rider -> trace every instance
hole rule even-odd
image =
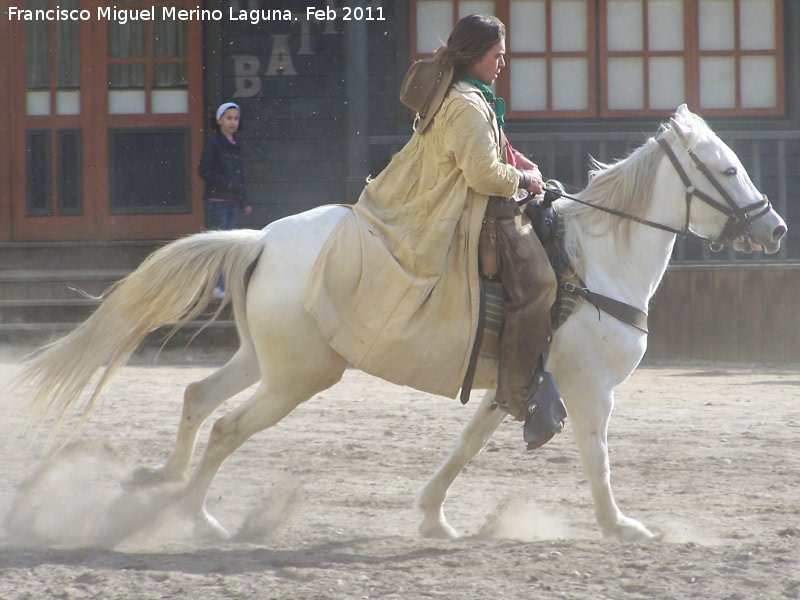
[[[305,305],[327,343],[348,362],[370,374],[424,391],[453,397],[460,387],[468,389],[470,354],[478,331],[480,298],[479,263],[484,275],[498,277],[506,293],[505,324],[501,334],[496,403],[518,420],[525,420],[525,438],[531,448],[548,441],[567,415],[550,376],[537,368],[551,332],[550,313],[557,285],[546,254],[529,225],[523,226],[514,196],[520,190],[541,194],[544,182],[537,166],[509,146],[503,133],[504,103],[489,90],[505,63],[505,26],[495,17],[472,15],[460,20],[433,60],[412,65],[401,90],[401,99],[419,112],[414,134],[382,172],[368,182],[348,218],[343,218],[328,238],[311,274]]]
[[[526,424],[526,439],[533,448],[549,440],[565,415],[560,398],[551,390],[534,398],[543,377],[537,368],[551,332],[550,308],[555,299],[556,281],[545,252],[529,225],[522,225],[517,201],[507,193],[488,197],[481,237],[482,244],[496,242],[498,264],[496,273],[505,291],[504,323],[500,339],[500,358],[496,403],[520,421],[533,411]],[[538,166],[510,146],[503,132],[505,107],[503,99],[495,97],[490,88],[505,65],[505,28],[502,22],[494,17],[471,15],[460,20],[449,37],[447,45],[438,58],[440,63],[454,67],[454,83],[444,102],[463,106],[465,110],[476,110],[476,98],[491,107],[492,120],[483,122],[483,135],[492,139],[492,160],[460,165],[468,181],[478,169],[495,170],[498,178],[511,177],[516,179],[519,188],[535,194],[541,193],[544,186]],[[490,265],[488,273],[485,259],[481,267],[484,275],[495,275]],[[482,247],[479,252],[482,259],[494,253]],[[431,135],[436,135],[437,124],[434,116]]]

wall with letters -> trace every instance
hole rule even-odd
[[[345,60],[346,28],[358,20],[365,26],[369,72],[368,135],[392,135],[410,128],[410,117],[397,98],[399,82],[408,66],[407,38],[407,1],[383,2],[376,0],[363,2],[360,12],[339,0],[278,1],[223,0],[217,4],[225,17],[207,25],[205,56],[208,68],[207,101],[209,115],[221,101],[232,100],[243,106],[243,127],[240,136],[244,143],[248,188],[254,211],[252,217],[241,219],[243,226],[261,226],[273,220],[323,204],[356,202],[357,198],[344,198],[345,150]],[[374,165],[377,173],[386,160]]]

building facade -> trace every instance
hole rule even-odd
[[[0,242],[163,240],[198,231],[203,227],[202,185],[195,170],[217,104],[231,100],[241,104],[248,191],[255,211],[240,224],[252,228],[325,203],[353,203],[367,176],[376,174],[411,134],[411,116],[396,96],[409,62],[432,53],[462,15],[479,12],[495,14],[508,24],[507,65],[496,91],[508,101],[507,130],[511,141],[540,164],[545,174],[577,188],[585,183],[590,154],[601,161],[623,156],[686,101],[736,151],[756,182],[790,224],[789,240],[772,262],[800,259],[800,246],[793,234],[800,216],[800,200],[794,194],[800,145],[800,116],[797,109],[800,60],[800,7],[787,0],[319,0],[317,7],[307,0],[116,0],[17,0],[0,15],[0,126],[7,141],[0,149]],[[731,253],[711,255],[706,249],[678,247],[678,261],[751,260]]]

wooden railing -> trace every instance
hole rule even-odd
[[[730,362],[780,364],[800,362],[800,314],[794,307],[800,292],[800,264],[763,263],[759,264],[676,264],[669,269],[650,306],[649,327],[650,331],[647,358],[654,359],[708,360]]]
[[[771,256],[760,254],[749,255],[738,253],[730,248],[718,253],[711,252],[708,248],[680,241],[676,243],[673,262],[690,264],[768,263],[800,261],[800,199],[794,191],[800,172],[800,131],[771,132],[754,131],[718,133],[720,137],[736,152],[756,186],[769,197],[776,210],[787,222],[790,231],[779,252]],[[558,179],[570,189],[580,189],[586,185],[591,157],[603,162],[611,162],[628,154],[646,139],[644,135],[637,137],[627,133],[509,133],[509,137],[516,148],[538,163],[545,177]],[[371,158],[369,163],[373,173],[379,172],[392,155],[406,143],[407,136],[373,136],[369,138]]]

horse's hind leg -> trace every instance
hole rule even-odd
[[[420,533],[425,537],[438,538],[455,538],[459,536],[458,532],[447,523],[443,507],[449,488],[463,468],[482,450],[497,428],[507,414],[494,406],[495,391],[491,390],[485,393],[478,408],[470,421],[462,431],[456,445],[451,451],[448,457],[418,492],[415,505],[423,514],[423,520],[419,528]]]
[[[189,384],[185,390],[182,413],[175,446],[165,465],[155,470],[140,469],[133,478],[138,484],[173,480],[186,480],[191,459],[195,449],[198,432],[205,421],[223,402],[257,382],[261,377],[258,362],[252,346],[243,344],[232,358],[221,368],[206,378]]]
[[[313,356],[307,356],[309,362],[284,363],[281,370],[266,373],[257,389],[247,401],[227,415],[217,420],[212,429],[203,457],[192,476],[180,500],[182,508],[196,519],[195,524],[216,537],[227,537],[225,530],[206,512],[205,505],[206,495],[215,475],[225,459],[254,434],[278,423],[300,404],[319,392],[332,386],[340,380],[348,363],[330,349],[327,358],[318,360]]]

